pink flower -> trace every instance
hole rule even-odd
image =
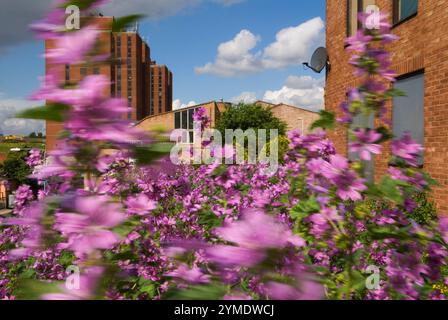
[[[275,282],[272,281],[267,283],[265,288],[268,296],[272,299],[277,300],[319,300],[323,298],[325,293],[322,285],[315,281],[311,279],[306,275],[298,275],[295,284],[291,285]]]
[[[111,202],[109,198],[105,196],[92,196],[90,197],[77,197],[74,201],[74,205],[73,212],[61,213],[56,213],[56,223],[55,228],[63,233],[62,234],[68,237],[68,242],[60,247],[72,249],[78,258],[83,258],[97,249],[111,249],[119,240],[118,236],[113,232],[108,230],[120,224],[125,220],[125,216],[121,211],[121,205]]]
[[[253,249],[261,249],[285,247],[289,244],[299,247],[305,246],[305,241],[291,232],[286,226],[277,222],[273,217],[266,215],[263,211],[251,209],[244,212],[242,220],[234,222],[227,226],[217,229],[216,233],[223,239],[236,244],[241,247]]]
[[[361,200],[362,198],[361,192],[366,190],[368,188],[364,185],[365,180],[358,177],[358,175],[352,170],[350,170],[348,160],[340,155],[331,155],[330,158],[330,163],[326,162],[322,167],[322,174],[334,184],[337,188],[336,193],[341,199],[346,200],[350,199],[354,201]]]
[[[52,63],[61,64],[77,64],[85,61],[85,56],[92,50],[100,31],[93,26],[83,27],[78,32],[71,32],[59,37],[55,40],[56,44],[55,48],[47,50],[46,56]]]
[[[350,142],[350,151],[359,154],[361,159],[366,161],[370,161],[372,159],[371,154],[375,154],[376,155],[381,154],[382,146],[376,143],[381,139],[382,135],[374,130],[367,129],[361,128],[357,128],[354,133],[356,139],[354,142]]]
[[[44,203],[37,202],[32,204],[22,211],[20,218],[13,218],[5,219],[2,224],[7,225],[14,225],[26,227],[25,236],[21,243],[24,247],[11,250],[10,254],[12,258],[23,258],[40,249],[42,245],[42,238],[44,229],[41,223],[45,213]]]
[[[192,270],[185,264],[181,264],[176,270],[171,272],[167,274],[167,276],[179,278],[184,280],[190,283],[197,284],[204,283],[208,283],[210,280],[210,276],[203,274],[201,270],[197,266],[193,266]]]
[[[148,214],[153,210],[157,208],[157,202],[154,201],[149,199],[145,194],[138,194],[140,195],[129,197],[125,202],[125,203],[127,207],[127,212],[130,214],[134,214],[142,216]]]
[[[62,293],[56,293],[44,294],[41,299],[48,300],[85,300],[94,299],[97,292],[99,288],[101,276],[105,269],[101,267],[91,267],[86,270],[84,274],[80,275],[79,284],[79,288],[73,287],[75,288],[70,289],[65,285],[61,285]]]
[[[392,151],[393,155],[399,158],[404,160],[407,164],[416,168],[419,157],[419,154],[423,151],[423,147],[414,140],[412,138],[409,132],[408,132],[403,135],[402,139],[392,141]]]

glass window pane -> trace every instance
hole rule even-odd
[[[418,0],[401,0],[400,3],[400,20],[401,20],[405,19],[414,14],[417,13],[418,9]]]
[[[188,129],[192,130],[193,128],[194,130],[194,122],[193,117],[194,109],[190,109],[189,111],[188,109],[188,116],[189,124]]]
[[[176,112],[178,113],[175,113],[175,129],[180,129],[181,127],[181,123],[180,112]]]
[[[194,132],[190,131],[189,134],[189,140],[190,138],[189,143],[193,144],[194,142]]]
[[[413,139],[422,145],[424,145],[424,74],[419,74],[414,76],[397,81],[395,87],[405,93],[406,97],[398,97],[394,98],[393,117],[393,133],[398,138],[402,136],[404,132],[410,132]]]
[[[365,127],[367,123],[368,128],[374,128],[374,121],[375,119],[374,114],[371,114],[369,118],[367,120],[365,115],[359,114],[354,119],[351,128],[353,129],[357,127]],[[364,161],[365,169],[365,175],[369,182],[373,182],[374,176],[374,158],[373,156],[371,161]],[[348,157],[350,161],[356,161],[360,160],[359,155],[358,153],[353,153],[349,151],[348,153]]]
[[[187,111],[183,111],[182,114],[182,129],[188,129],[188,115]]]

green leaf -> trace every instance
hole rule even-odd
[[[183,291],[176,290],[167,295],[167,298],[171,300],[221,300],[226,293],[227,292],[227,288],[221,285],[215,284],[211,284],[209,285],[205,285],[195,286],[190,288],[186,290],[181,290]]]
[[[142,277],[140,277],[138,281],[139,287],[139,292],[145,294],[151,299],[156,296],[157,290],[156,292],[156,287],[153,281],[147,280]]]
[[[138,164],[141,165],[146,165],[151,163],[156,160],[161,158],[166,155],[169,154],[173,146],[173,143],[168,143],[160,142],[162,143],[157,143],[147,146],[137,146],[134,151],[134,154]]]
[[[55,282],[51,283],[28,279],[22,277],[18,279],[15,291],[15,295],[16,299],[21,300],[38,300],[42,299],[42,295],[50,293],[57,293],[61,292],[60,286],[61,282]]]
[[[320,119],[319,119],[312,124],[311,129],[321,128],[326,129],[333,129],[335,126],[335,114],[324,110],[321,110],[319,114],[320,114]]]
[[[399,188],[397,187],[402,186],[406,186],[408,185],[404,182],[399,180],[395,180],[388,176],[385,176],[381,181],[378,187],[382,194],[384,196],[388,199],[395,202],[395,203],[402,204],[404,200],[401,192]]]
[[[65,117],[65,113],[71,108],[69,106],[62,104],[48,104],[48,105],[30,109],[24,111],[16,115],[17,118],[21,118],[39,120],[45,120],[57,122],[63,122]]]
[[[373,240],[395,239],[404,240],[411,239],[412,237],[409,232],[408,228],[398,229],[394,229],[390,227],[382,227],[378,228],[374,227],[376,228],[368,228],[368,230]]]
[[[203,210],[199,212],[198,217],[199,215],[199,221],[198,219],[199,224],[204,225],[211,229],[214,228],[221,226],[224,218],[220,218],[215,214],[211,211],[207,210]]]
[[[380,144],[381,144],[393,138],[393,134],[385,127],[379,127],[377,130],[377,132],[381,134],[382,136],[380,140],[375,143]]]
[[[315,197],[312,197],[307,200],[302,200],[291,210],[290,214],[293,219],[301,219],[313,213],[316,213],[320,211],[320,206]]]
[[[115,233],[121,236],[121,237],[125,237],[135,229],[140,223],[140,219],[137,217],[135,218],[129,219],[119,226],[113,229],[114,233]]]
[[[112,32],[120,32],[127,27],[132,24],[145,17],[142,15],[134,14],[136,15],[131,15],[118,18],[115,18],[112,25]]]

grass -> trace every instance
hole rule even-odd
[[[45,146],[43,142],[34,141],[32,142],[22,142],[18,143],[6,142],[0,142],[0,153],[7,154],[9,153],[11,148],[21,148],[19,149],[31,148],[44,149]]]

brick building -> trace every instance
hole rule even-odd
[[[172,72],[164,65],[157,65],[154,60],[151,64],[151,78],[150,82],[151,86],[151,102],[149,115],[155,115],[162,114],[168,112],[172,110],[172,104],[173,100],[172,93],[172,87],[173,79]]]
[[[141,38],[137,26],[118,33],[111,30],[114,17],[97,17],[89,17],[89,23],[97,25],[98,29],[102,31],[99,37],[99,43],[98,54],[108,54],[112,59],[113,63],[108,63],[92,65],[51,65],[47,59],[46,64],[46,70],[54,70],[69,84],[78,82],[88,75],[99,74],[106,76],[112,82],[104,94],[112,96],[119,97],[127,100],[130,108],[126,117],[130,120],[138,121],[151,114],[152,100],[154,96],[152,92],[152,73],[155,65],[151,59],[150,46]],[[162,111],[171,110],[172,96],[172,75],[169,71],[169,77],[164,76],[161,83],[165,97],[163,101]],[[57,138],[62,126],[58,123],[47,122],[46,136],[47,138],[47,150],[54,149]],[[50,39],[45,44],[46,51],[55,46]],[[165,65],[162,69],[168,70]],[[157,82],[157,91],[159,87]]]
[[[193,139],[193,114],[195,110],[201,107],[205,108],[207,114],[211,121],[211,127],[214,127],[221,113],[231,106],[231,103],[210,101],[206,103],[177,110],[158,115],[150,116],[137,123],[137,127],[143,130],[150,131],[158,129],[162,129],[169,131],[176,129],[185,129],[190,130],[190,143]],[[307,133],[312,123],[319,118],[319,114],[314,112],[284,104],[278,104],[276,105],[261,101],[255,103],[265,107],[270,108],[274,116],[286,122],[288,131],[297,129]]]
[[[344,50],[346,36],[353,34],[359,26],[356,20],[356,14],[370,4],[378,5],[380,10],[389,14],[394,32],[401,39],[387,47],[392,54],[393,68],[399,75],[396,87],[406,92],[408,96],[395,99],[389,107],[389,115],[392,122],[392,132],[398,136],[409,130],[415,139],[424,145],[423,169],[440,183],[434,190],[433,197],[442,213],[448,213],[448,170],[446,166],[448,159],[448,34],[445,29],[448,22],[448,13],[447,2],[442,0],[378,0],[374,1],[350,0],[327,1],[326,17],[326,41],[332,69],[328,72],[325,95],[326,109],[339,113],[339,104],[346,99],[346,89],[356,85],[352,67],[348,65],[349,54]],[[347,130],[339,129],[331,134],[339,152],[347,153]],[[385,173],[389,158],[384,156],[375,158],[373,173],[377,177]],[[386,151],[390,153],[390,146],[386,145]]]

